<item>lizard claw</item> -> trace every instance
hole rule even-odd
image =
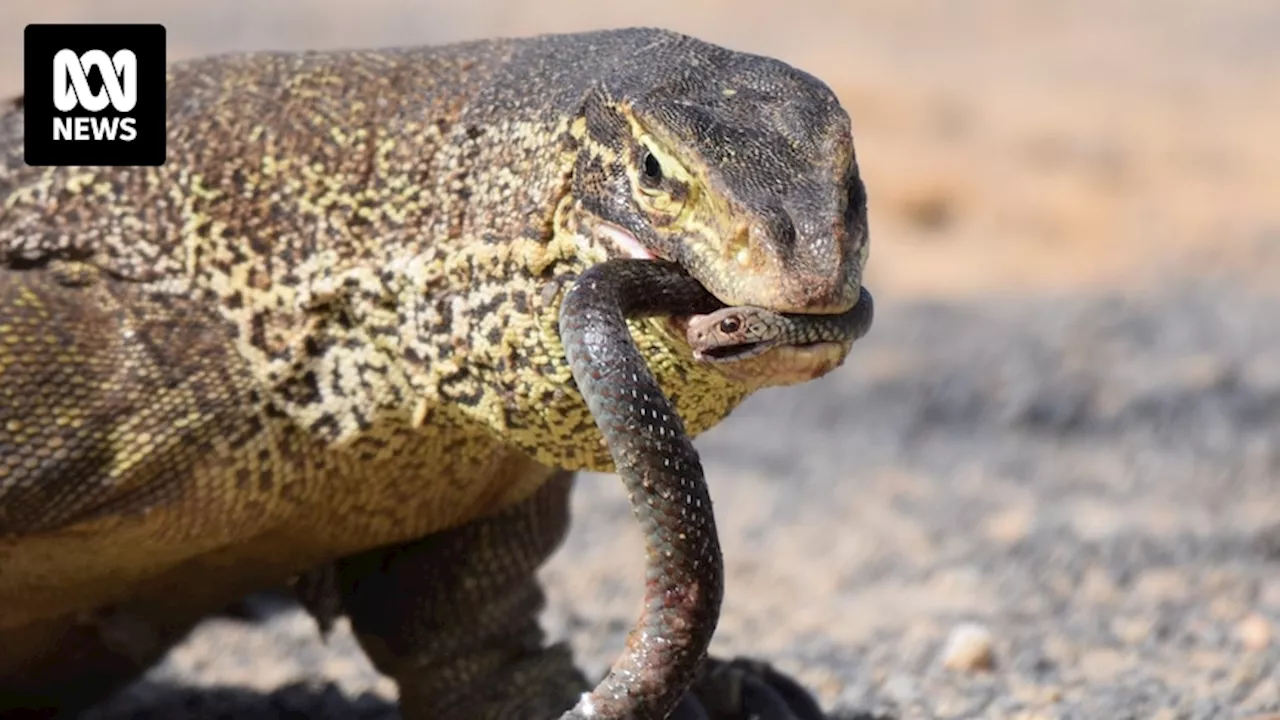
[[[671,715],[672,720],[805,720],[828,720],[812,695],[791,678],[778,671],[766,662],[747,658],[728,660],[709,658],[693,687]]]

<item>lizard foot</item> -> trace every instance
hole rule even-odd
[[[828,720],[814,697],[796,681],[777,670],[767,662],[746,658],[722,659],[708,658],[695,683],[671,716],[672,720]]]

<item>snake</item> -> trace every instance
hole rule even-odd
[[[710,363],[736,362],[759,355],[779,345],[804,345],[823,342],[845,342],[857,340],[869,331],[873,318],[873,297],[862,287],[855,310],[839,315],[786,314],[755,306],[726,307],[689,318],[685,337],[696,359]]]
[[[580,273],[563,296],[558,318],[559,332],[572,377],[604,439],[628,493],[631,512],[641,526],[646,552],[646,588],[641,614],[627,636],[626,647],[605,676],[562,720],[593,718],[664,718],[695,680],[719,620],[724,588],[724,565],[710,495],[700,458],[671,401],[665,396],[630,334],[627,318],[667,314],[709,316],[728,309],[679,265],[663,260],[620,258],[597,263]],[[768,318],[785,330],[767,340],[774,345],[802,334],[787,327],[802,326],[810,333],[826,323],[825,336],[848,337],[869,327],[870,295],[864,290],[862,299],[845,315],[785,315],[754,308],[741,309],[747,318]],[[720,338],[718,347],[732,347],[728,339]]]

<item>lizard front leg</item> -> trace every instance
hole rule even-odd
[[[371,551],[340,560],[333,566],[332,583],[359,641],[378,669],[398,681],[402,714],[408,720],[553,720],[572,707],[592,686],[577,667],[565,643],[547,644],[538,620],[545,598],[535,576],[538,568],[560,544],[568,527],[572,472],[557,473],[529,499],[502,512],[416,542]],[[671,716],[674,720],[819,720],[823,715],[805,691],[761,662],[711,660]]]
[[[534,573],[560,543],[567,527],[571,473],[556,474],[529,499],[499,513],[411,543],[366,552],[335,563],[334,584],[357,637],[376,667],[399,682],[401,710],[407,720],[451,719],[554,718],[571,705],[588,686],[564,645],[546,646],[537,618],[545,600]]]

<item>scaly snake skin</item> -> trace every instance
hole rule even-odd
[[[713,312],[723,305],[676,265],[660,261],[617,259],[599,264],[582,273],[563,299],[559,319],[561,338],[576,383],[605,439],[627,490],[633,513],[641,525],[646,546],[646,589],[643,612],[628,636],[627,649],[596,688],[564,716],[564,720],[587,718],[664,718],[692,682],[705,655],[717,623],[723,592],[723,563],[711,501],[700,459],[679,417],[657,383],[631,338],[625,318],[666,312],[683,314]],[[787,316],[780,339],[796,333],[784,330],[791,324],[805,327],[805,333],[837,338],[864,333],[870,324],[870,294],[863,290],[863,301],[843,315]]]
[[[723,308],[709,314],[696,316],[688,321],[687,340],[699,360],[717,363],[738,361],[758,355],[778,345],[802,345],[824,342],[853,342],[864,336],[870,329],[873,319],[873,297],[862,287],[855,312],[848,312],[838,316],[783,314],[759,307],[745,306]]]

